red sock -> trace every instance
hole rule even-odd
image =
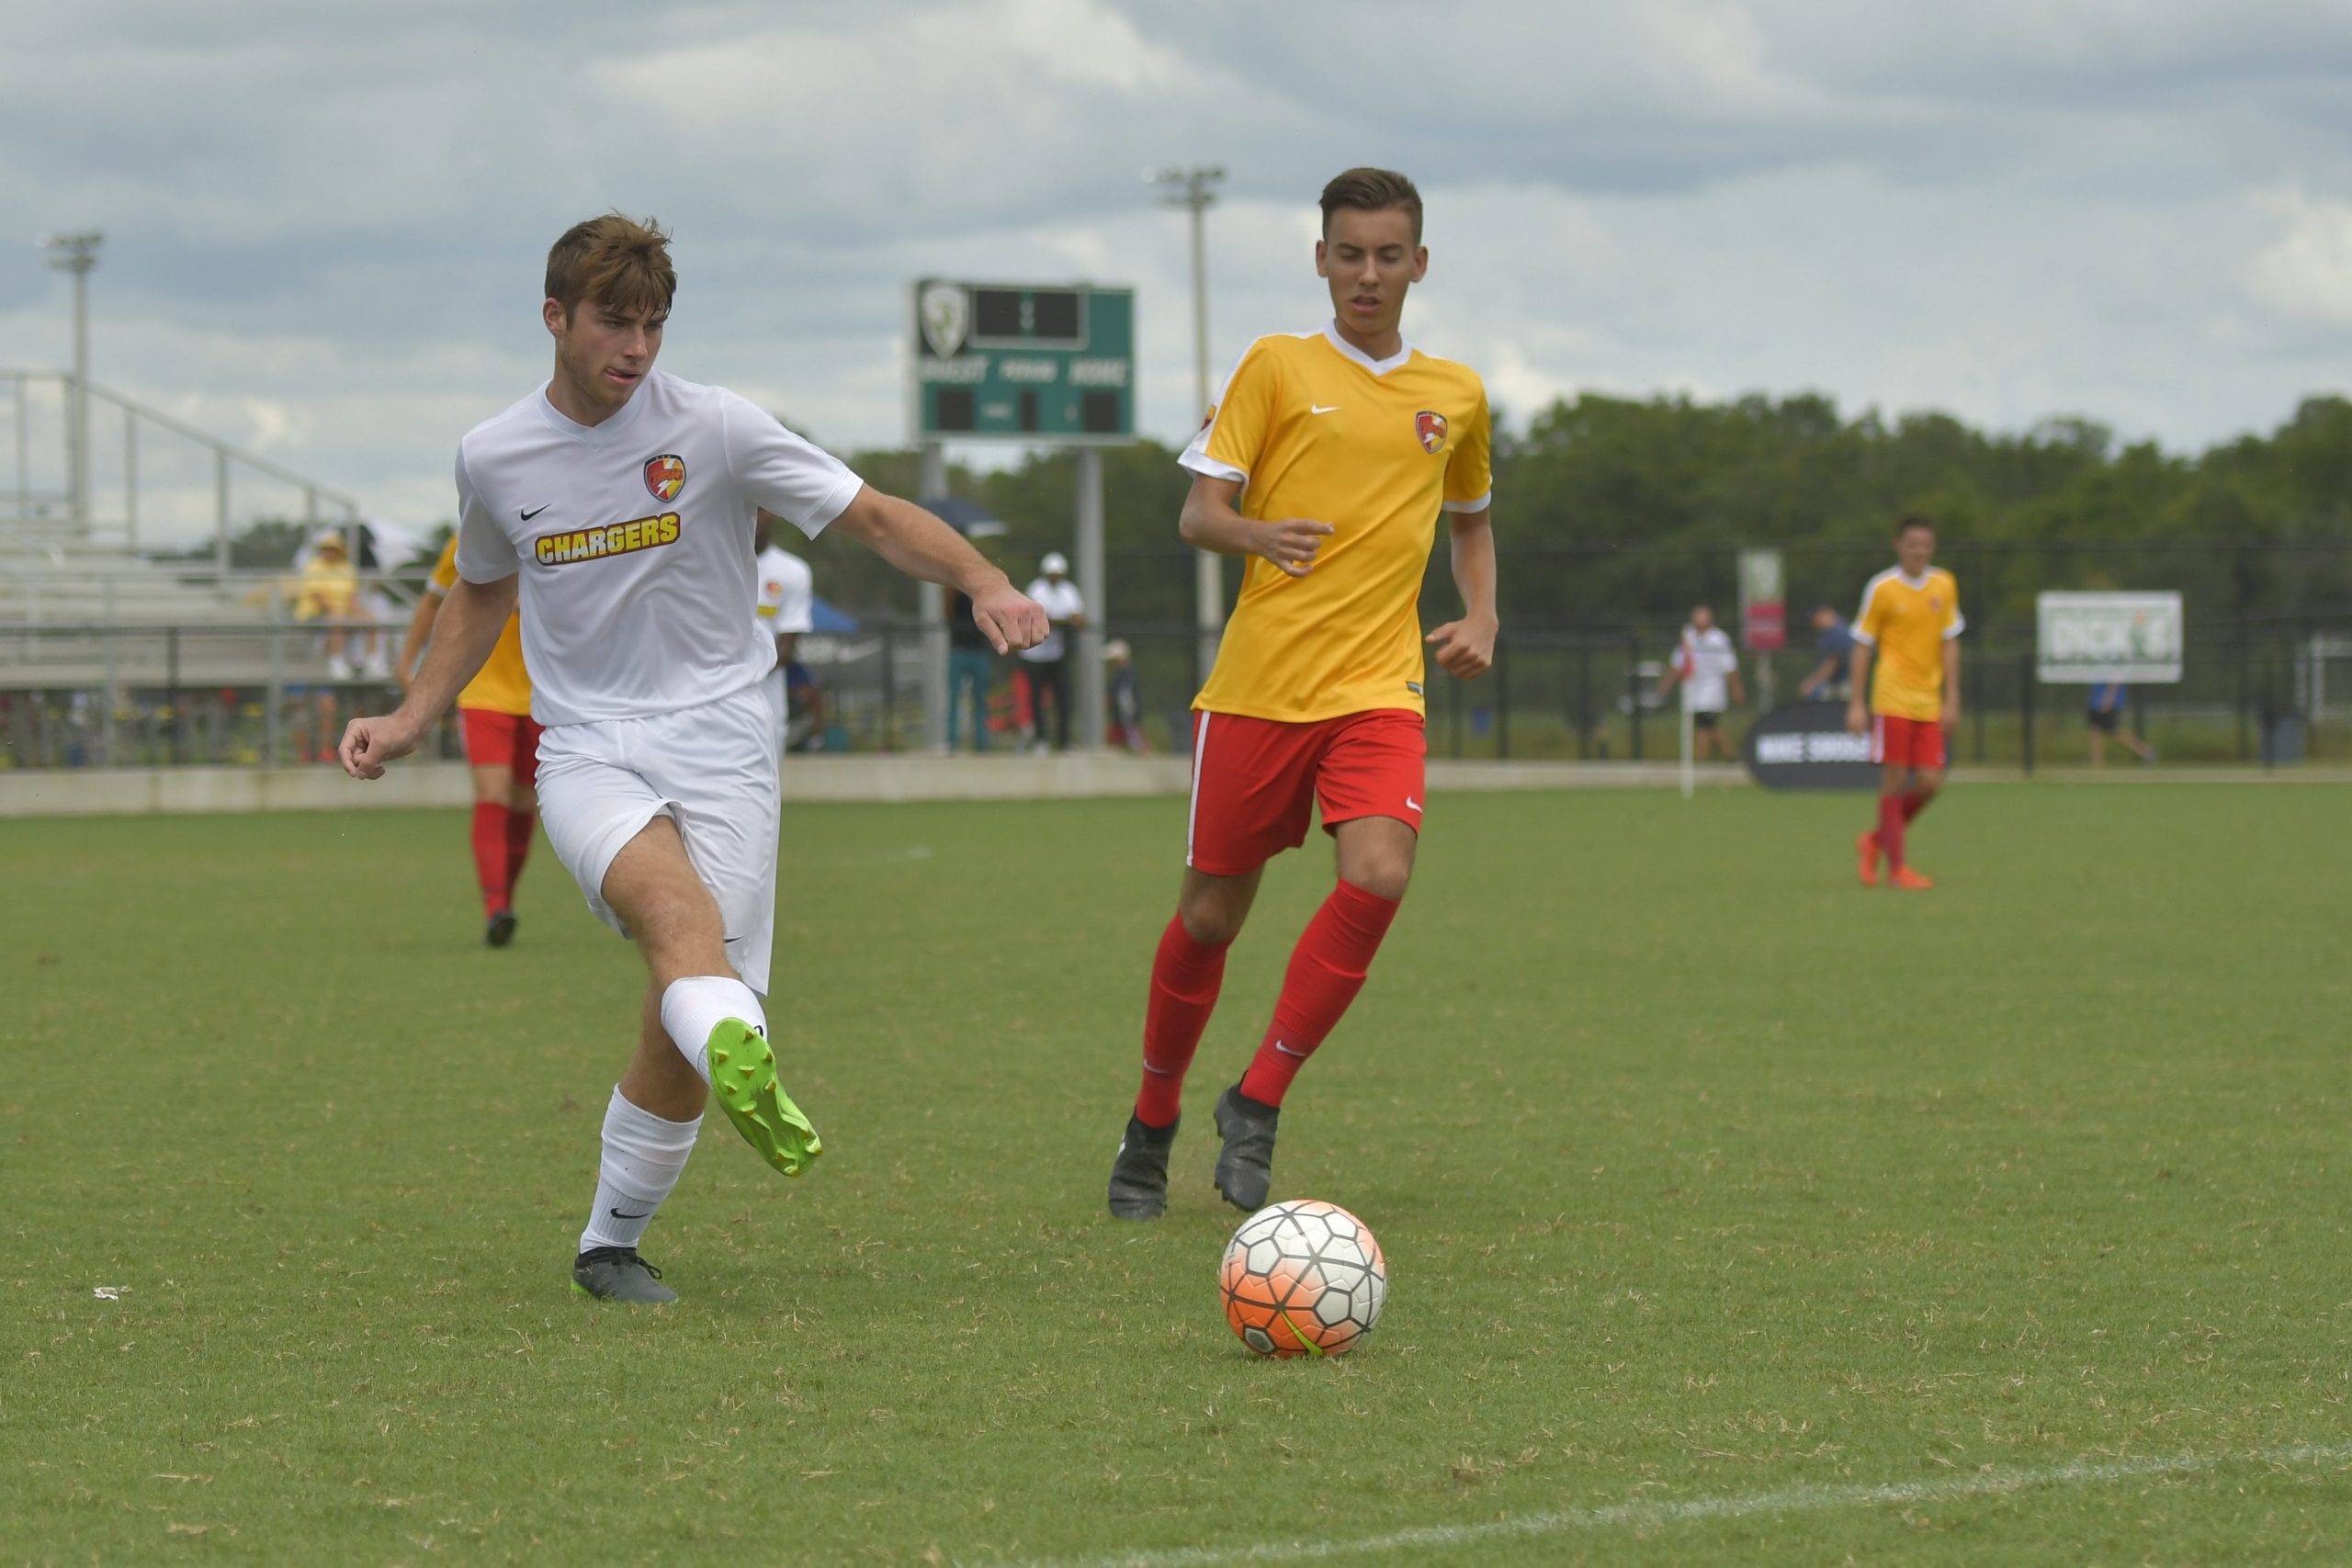
[[[1144,1037],[1143,1075],[1134,1113],[1148,1126],[1166,1127],[1178,1118],[1182,1083],[1220,991],[1227,947],[1204,944],[1191,937],[1180,917],[1171,919],[1159,942],[1152,970]]]
[[[471,837],[473,855],[486,917],[508,908],[509,896],[506,874],[508,809],[502,804],[477,802],[473,808]]]
[[[504,847],[505,888],[510,900],[532,842],[536,821],[536,812],[513,810],[510,807],[507,817]]]
[[[1272,1021],[1240,1084],[1243,1096],[1278,1107],[1299,1069],[1340,1021],[1363,984],[1370,964],[1399,907],[1398,901],[1384,899],[1342,880],[1306,927],[1292,955]]]
[[[1877,836],[1890,870],[1900,869],[1905,863],[1904,853],[1905,818],[1900,795],[1883,794],[1879,797]]]
[[[1902,796],[1902,817],[1906,825],[1915,819],[1933,799],[1934,795],[1915,790]]]

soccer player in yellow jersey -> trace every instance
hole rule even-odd
[[[484,908],[486,944],[502,948],[511,942],[517,922],[512,908],[514,889],[532,840],[536,824],[537,750],[541,728],[530,716],[532,686],[522,651],[519,613],[511,613],[487,660],[458,696],[465,745],[473,780],[472,851]],[[458,580],[455,536],[445,546],[420,597],[399,659],[397,672],[402,691],[407,693],[444,599]]]
[[[1247,918],[1268,858],[1304,842],[1313,808],[1335,840],[1338,884],[1296,944],[1271,1023],[1243,1078],[1218,1097],[1216,1187],[1230,1203],[1253,1212],[1266,1201],[1279,1109],[1293,1078],[1355,998],[1409,881],[1424,806],[1424,642],[1445,671],[1467,680],[1488,669],[1497,635],[1488,403],[1474,371],[1415,348],[1398,330],[1407,292],[1427,271],[1419,195],[1401,174],[1359,167],[1324,187],[1316,270],[1327,280],[1335,319],[1315,332],[1260,338],[1243,355],[1182,462],[1193,476],[1179,529],[1189,545],[1247,558],[1241,590],[1211,675],[1194,703],[1193,781],[1183,886],[1154,960],[1145,1023],[1142,1085],[1110,1179],[1109,1209],[1119,1218],[1148,1220],[1164,1212],[1168,1158],[1178,1122],[1182,1080],[1216,999],[1227,949]],[[1442,515],[1465,615],[1422,636],[1417,601]]]
[[[1850,629],[1853,638],[1849,729],[1871,734],[1872,756],[1883,767],[1876,828],[1857,839],[1860,880],[1876,886],[1883,857],[1892,886],[1925,890],[1933,883],[1906,863],[1906,830],[1943,784],[1948,737],[1961,716],[1961,635],[1965,628],[1953,574],[1931,565],[1936,545],[1935,526],[1924,517],[1907,516],[1899,524],[1894,540],[1899,564],[1871,579]]]

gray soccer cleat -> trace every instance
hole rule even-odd
[[[589,1249],[579,1256],[573,1267],[573,1290],[583,1296],[642,1304],[663,1304],[676,1302],[677,1293],[658,1282],[662,1271],[641,1260],[634,1247],[605,1247]]]
[[[1215,1168],[1215,1183],[1227,1202],[1249,1213],[1264,1207],[1271,1186],[1271,1168],[1280,1110],[1243,1097],[1238,1084],[1224,1091],[1215,1104],[1214,1116],[1224,1145]]]
[[[1139,1222],[1160,1217],[1165,1208],[1169,1154],[1181,1120],[1157,1130],[1131,1116],[1118,1150],[1109,1181],[1108,1204],[1113,1217]]]

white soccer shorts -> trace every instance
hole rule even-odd
[[[592,910],[625,937],[630,933],[601,895],[603,882],[619,851],[658,815],[673,818],[697,874],[716,899],[723,922],[728,960],[744,984],[763,997],[769,990],[776,894],[780,798],[779,759],[784,731],[784,681],[780,671],[725,697],[664,715],[549,726],[540,740],[537,788],[540,813],[554,852],[578,883]]]

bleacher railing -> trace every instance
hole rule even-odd
[[[363,515],[357,500],[94,381],[86,387],[90,410],[88,495],[74,494],[71,459],[73,378],[65,372],[0,369],[11,464],[0,491],[0,522],[13,523],[17,536],[67,546],[77,539],[130,550],[209,541],[213,568],[225,575],[231,567],[230,542],[238,519],[266,515],[314,524],[336,520],[356,522]]]

